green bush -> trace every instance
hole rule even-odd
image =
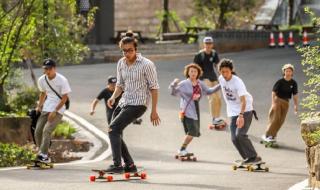
[[[36,155],[28,148],[19,146],[15,144],[6,144],[0,143],[0,167],[5,167],[22,166],[27,164],[31,162],[30,161],[36,158]]]
[[[37,88],[33,87],[24,87],[22,90],[17,92],[10,101],[10,106],[12,111],[19,115],[25,116],[27,111],[31,108],[36,106],[36,102],[38,98],[39,94],[39,92]]]
[[[52,136],[56,138],[63,138],[67,139],[72,138],[72,133],[73,135],[76,131],[76,129],[68,122],[64,121],[57,125],[57,126],[54,131],[53,130]]]

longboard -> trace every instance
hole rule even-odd
[[[54,165],[52,164],[54,163],[49,162],[51,163],[42,162],[38,160],[31,160],[32,164],[27,164],[27,169],[52,169]]]
[[[242,161],[236,161],[234,165],[232,167],[233,170],[241,169],[245,169],[250,172],[258,171],[262,171],[269,172],[269,168],[266,166],[265,165],[266,163],[262,161],[259,162],[246,164],[242,163]]]
[[[142,179],[146,179],[147,175],[144,171],[144,168],[138,167],[137,170],[137,172],[120,172],[122,173],[106,172],[105,170],[93,169],[92,168],[92,172],[94,172],[98,173],[98,176],[94,175],[91,175],[89,179],[90,181],[91,182],[95,182],[97,179],[102,180],[106,180],[107,182],[118,181],[122,181],[120,180],[116,180],[113,178],[117,175],[123,175],[124,180],[128,180],[131,178]]]
[[[210,130],[216,129],[214,130],[222,131],[226,130],[227,124],[228,123],[224,120],[220,120],[222,121],[216,124],[209,124],[208,127]]]
[[[181,161],[195,161],[193,162],[197,161],[197,157],[195,157],[193,153],[188,153],[188,154],[184,156],[178,155],[180,154],[175,155],[175,159],[177,159]]]
[[[266,148],[279,148],[279,146],[276,141],[266,141],[262,140],[261,139],[260,144],[264,144]]]

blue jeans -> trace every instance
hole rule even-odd
[[[244,118],[244,126],[241,128],[237,128],[236,121],[238,117],[239,116],[235,116],[231,117],[230,132],[231,130],[231,138],[234,145],[243,159],[249,158],[253,158],[257,156],[257,154],[249,138],[248,137],[247,133],[250,127],[252,120],[253,115],[252,111],[247,111],[249,112],[245,112],[243,116]]]

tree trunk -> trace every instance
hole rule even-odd
[[[32,66],[31,59],[29,58],[28,57],[25,61],[30,71],[31,77],[35,87],[37,87],[37,83],[36,79]]]
[[[169,1],[167,0],[163,0],[163,5],[164,17],[162,23],[162,33],[168,33],[169,31],[169,16],[168,18],[169,10]]]

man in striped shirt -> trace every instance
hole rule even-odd
[[[158,92],[159,87],[156,70],[154,63],[147,59],[137,52],[137,43],[135,39],[131,37],[125,37],[121,40],[119,45],[124,56],[118,61],[117,70],[117,82],[115,90],[113,94],[107,103],[110,108],[112,107],[116,99],[123,92],[122,98],[120,99],[119,103],[114,112],[109,131],[113,160],[114,164],[107,169],[108,172],[122,173],[123,171],[128,172],[136,172],[137,169],[125,143],[122,134],[124,129],[133,121],[143,115],[146,110],[150,100],[150,95],[151,93],[152,106],[150,118],[153,125],[156,126],[160,124],[160,119],[157,112]],[[123,168],[121,158],[123,158],[125,164]]]

